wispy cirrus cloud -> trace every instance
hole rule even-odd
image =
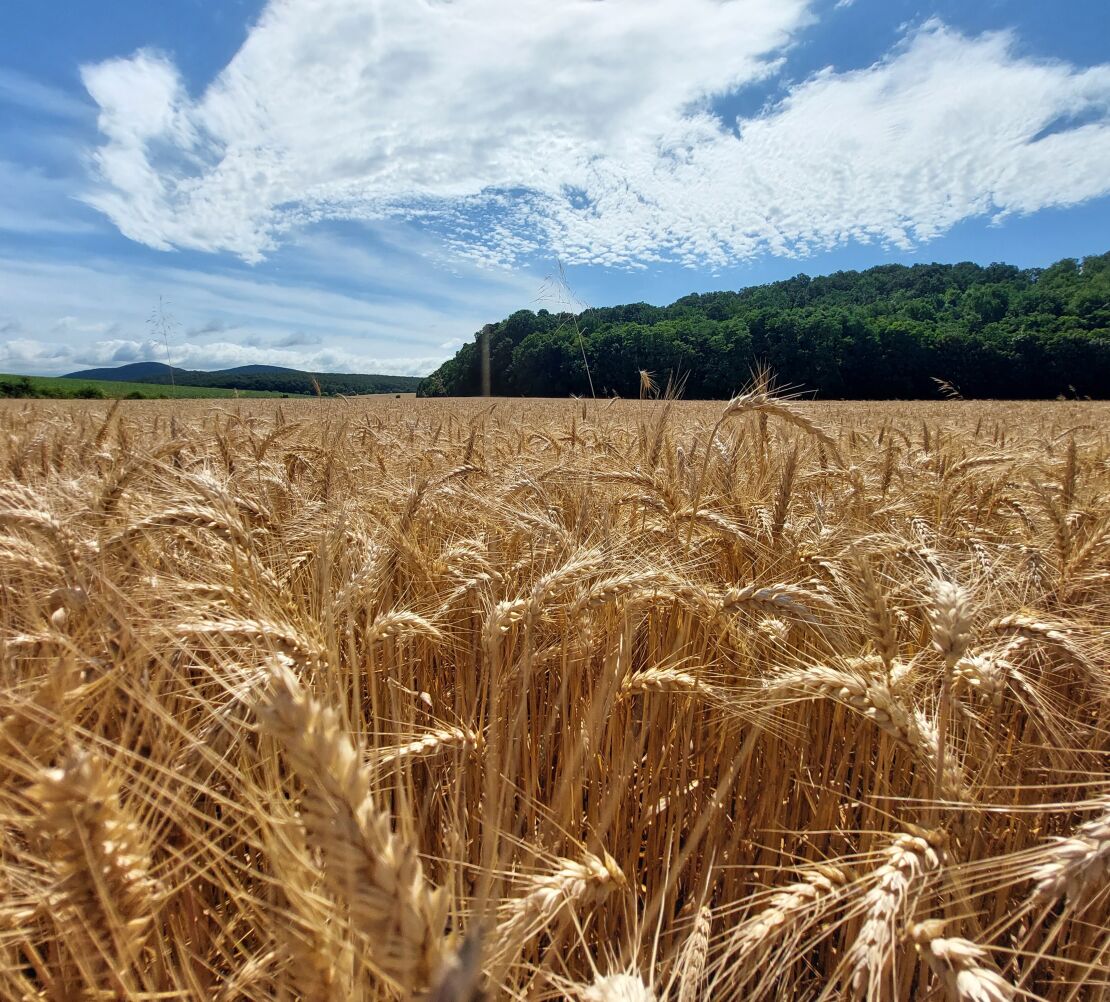
[[[227,321],[217,318],[210,318],[202,322],[194,324],[182,330],[183,337],[192,340],[198,340],[212,337],[223,334],[234,329]]]
[[[231,63],[201,95],[189,95],[172,61],[152,51],[84,68],[83,80],[100,109],[97,184],[86,197],[128,236],[151,246],[230,251],[256,261],[308,224],[321,219],[416,220],[474,260],[506,263],[537,253],[558,255],[570,263],[633,266],[664,260],[721,265],[765,253],[796,254],[857,239],[903,246],[935,237],[963,219],[1070,205],[1110,192],[1110,64],[1087,69],[1023,56],[1007,32],[967,37],[933,20],[911,32],[895,50],[873,65],[840,73],[830,68],[792,86],[781,103],[734,123],[711,114],[711,100],[767,78],[813,15],[805,0],[610,0],[594,3],[504,0],[398,5],[376,0],[273,0]]]
[[[493,317],[506,314],[535,294],[536,282],[525,276],[466,274],[448,283],[431,268],[424,269],[426,283],[439,282],[437,294],[420,303],[391,288],[410,289],[420,280],[409,271],[420,266],[417,261],[396,261],[390,270],[380,265],[375,273],[383,289],[370,289],[358,267],[368,258],[365,251],[352,247],[348,256],[318,234],[314,251],[333,279],[344,278],[354,286],[348,290],[320,285],[311,270],[301,269],[297,276],[264,276],[243,268],[205,272],[158,262],[121,268],[109,258],[78,262],[0,256],[0,288],[5,289],[5,315],[0,318],[0,371],[60,373],[86,366],[165,358],[166,345],[149,324],[152,306],[161,300],[169,317],[170,352],[174,364],[208,368],[263,362],[318,370],[426,374],[450,355],[446,339],[469,335]]]
[[[80,100],[68,92],[9,68],[0,67],[0,103],[21,108],[56,119],[89,120],[95,109],[87,100]]]
[[[38,167],[14,162],[0,158],[0,232],[44,235],[88,234],[104,225],[95,214],[73,200],[73,178],[51,176]]]

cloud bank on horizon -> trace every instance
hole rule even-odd
[[[824,70],[789,87],[784,97],[750,116],[729,120],[719,110],[728,97],[774,77],[797,36],[816,16],[807,0],[440,0],[399,5],[375,0],[271,0],[234,57],[203,93],[190,96],[173,61],[153,50],[82,67],[83,82],[99,108],[95,179],[83,197],[129,238],[153,248],[229,252],[249,262],[261,261],[297,232],[320,220],[415,221],[467,259],[510,266],[534,255],[556,256],[568,263],[637,268],[656,262],[719,266],[763,255],[801,255],[855,240],[904,247],[930,240],[971,216],[997,217],[1077,204],[1110,192],[1110,63],[1087,68],[1025,56],[1009,31],[967,36],[934,19],[906,32],[899,45],[871,66],[845,71]]]

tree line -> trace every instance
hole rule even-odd
[[[951,264],[889,265],[813,278],[805,275],[740,291],[689,295],[664,308],[642,303],[587,310],[577,314],[522,310],[489,327],[493,394],[498,395],[552,396],[589,395],[591,379],[596,395],[637,396],[641,370],[653,372],[656,382],[683,381],[687,398],[726,398],[743,386],[756,368],[770,368],[781,382],[826,398],[889,399],[936,398],[940,379],[968,398],[1110,397],[1110,254],[1060,261],[1047,268],[1020,269],[1006,264]],[[477,395],[480,391],[480,333],[421,383],[420,396]]]

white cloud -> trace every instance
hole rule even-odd
[[[224,320],[217,318],[210,318],[182,330],[183,337],[190,339],[200,339],[226,333],[231,329],[230,325]]]
[[[318,334],[311,334],[301,331],[293,331],[275,341],[272,347],[280,349],[286,349],[296,347],[318,345],[322,343],[322,337]]]
[[[399,4],[376,0],[273,0],[238,53],[202,96],[189,97],[169,60],[149,52],[84,68],[85,83],[100,107],[99,186],[87,198],[130,237],[152,246],[226,250],[256,261],[301,227],[321,218],[422,220],[475,261],[511,261],[535,251],[553,252],[571,263],[637,265],[665,258],[718,265],[767,251],[787,255],[856,239],[905,244],[931,238],[968,216],[1074,204],[1110,191],[1110,64],[1086,70],[1020,56],[1005,32],[968,38],[931,21],[882,61],[860,70],[821,73],[795,86],[781,104],[736,124],[712,116],[709,101],[766,77],[809,17],[806,0],[463,0]],[[1083,114],[1089,121],[1039,138],[1053,123]]]
[[[104,225],[92,212],[72,199],[74,181],[70,178],[49,176],[38,167],[14,162],[0,158],[0,231],[35,234],[77,234],[93,232]]]
[[[71,119],[84,119],[90,117],[92,109],[87,102],[78,100],[65,91],[58,89],[17,71],[0,67],[0,102],[24,108],[56,118]]]
[[[556,204],[552,212],[572,250],[567,257],[600,262],[652,256],[664,250],[686,263],[722,264],[762,253],[797,254],[854,240],[884,242],[903,247],[937,236],[964,218],[989,212],[1030,212],[1043,207],[1074,204],[1110,191],[1110,120],[1110,65],[1085,71],[1013,58],[1010,36],[997,33],[970,40],[934,22],[927,25],[884,61],[851,73],[824,72],[793,89],[783,102],[763,115],[741,121],[730,135],[711,123],[690,124],[687,143],[673,162],[641,163],[631,182],[623,164],[599,163],[594,186],[612,208],[603,213],[584,213]],[[1095,111],[1101,120],[1038,140],[1038,133],[1063,118]],[[631,183],[636,200],[623,194]]]
[[[172,364],[179,367],[211,370],[249,364],[270,364],[315,371],[385,373],[403,375],[425,375],[443,361],[443,355],[376,358],[347,350],[331,348],[312,351],[295,351],[280,347],[260,348],[238,343],[217,342],[203,345],[189,343],[173,346],[170,357]],[[139,361],[166,361],[165,345],[159,340],[110,339],[79,345],[24,339],[0,341],[0,371],[64,373],[92,367],[117,366]]]
[[[251,260],[272,249],[279,235],[305,222],[327,216],[378,218],[394,213],[438,215],[464,200],[495,191],[526,190],[559,199],[564,186],[584,179],[591,160],[623,151],[638,156],[683,121],[686,108],[767,75],[775,55],[807,17],[805,0],[557,0],[469,0],[399,4],[376,0],[273,0],[228,67],[198,100],[185,95],[173,66],[150,52],[85,68],[85,82],[100,107],[105,143],[96,154],[103,184],[88,200],[110,216],[126,235],[152,245],[231,250]]]
[[[458,279],[414,260],[382,258],[374,273],[384,290],[368,288],[359,269],[366,252],[357,250],[347,257],[323,235],[317,235],[312,251],[295,254],[302,265],[317,265],[336,286],[353,282],[357,287],[350,292],[320,286],[313,270],[268,277],[244,268],[205,273],[172,266],[132,264],[125,268],[110,260],[89,260],[76,264],[30,258],[0,257],[0,286],[4,291],[4,316],[0,318],[0,370],[57,374],[88,366],[116,364],[139,360],[165,360],[165,345],[148,324],[152,306],[164,295],[165,309],[174,317],[169,338],[173,364],[209,368],[261,362],[327,371],[428,373],[453,352],[443,346],[450,338],[468,337],[483,324],[506,314],[535,294],[538,282],[523,275],[491,274],[467,267]],[[407,290],[417,288],[423,280],[423,301],[417,302]]]

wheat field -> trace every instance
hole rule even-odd
[[[0,410],[0,995],[5,999],[576,999],[587,1000],[825,999],[1110,999],[1110,405],[1082,402],[800,403],[755,388],[729,402],[627,401],[344,400],[5,404]]]

